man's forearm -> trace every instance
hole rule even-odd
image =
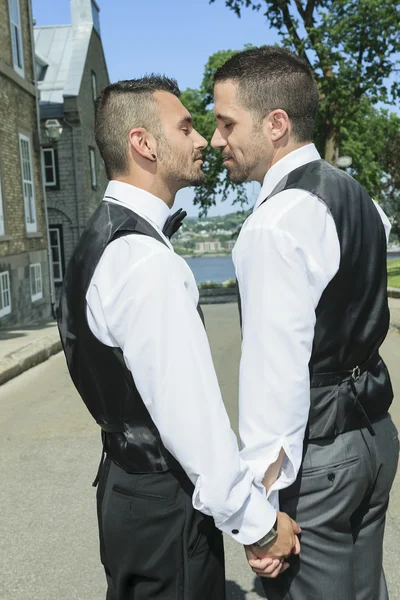
[[[281,448],[278,457],[275,462],[270,465],[266,471],[263,478],[262,482],[268,493],[270,488],[275,482],[279,477],[285,453],[283,448]]]

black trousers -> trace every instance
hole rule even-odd
[[[108,582],[107,600],[151,600],[155,598],[165,600],[225,600],[224,550],[221,532],[216,528],[213,519],[195,510],[192,505],[193,485],[184,473],[174,472],[147,474],[128,474],[107,457],[101,470],[97,496],[97,502],[101,558]]]

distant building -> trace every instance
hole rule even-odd
[[[197,242],[195,245],[195,252],[201,253],[214,252],[222,250],[222,246],[220,241],[207,241],[205,242]]]
[[[100,33],[99,5],[93,0],[70,0],[72,24],[50,27],[35,27],[36,68],[40,93],[40,114],[43,137],[48,136],[43,155],[49,223],[50,239],[55,285],[58,290],[63,278],[66,266],[89,218],[101,201],[108,182],[104,165],[95,143],[94,130],[95,101],[100,91],[110,83]]]
[[[225,248],[229,250],[232,250],[236,243],[236,240],[229,240],[225,242]]]
[[[35,86],[31,0],[3,0],[0,4],[0,219],[0,329],[27,324],[51,316],[51,292],[48,251],[45,202],[41,172],[37,91]]]

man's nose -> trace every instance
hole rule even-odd
[[[199,150],[203,150],[207,147],[208,143],[206,139],[200,135],[197,131],[195,131],[196,135],[196,137],[194,143],[195,148]]]
[[[216,129],[211,140],[211,146],[215,149],[222,148],[226,146],[226,142],[219,132],[218,128],[216,128]]]

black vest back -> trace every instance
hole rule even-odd
[[[118,348],[107,346],[100,342],[91,331],[86,318],[86,294],[96,267],[107,245],[118,237],[130,234],[147,235],[166,245],[164,240],[148,222],[124,206],[103,201],[90,219],[67,268],[61,295],[58,318],[58,327],[70,374],[77,389],[93,417],[103,430],[104,448],[110,458],[127,472],[136,473],[159,472],[169,470],[181,470],[180,466],[163,445],[158,431],[136,387],[130,371],[125,364],[122,351]]]
[[[282,179],[265,202],[283,190],[292,189],[303,189],[315,195],[326,204],[334,220],[339,240],[341,254],[339,270],[325,290],[316,309],[316,321],[313,348],[310,363],[311,405],[309,418],[308,435],[309,439],[332,437],[344,432],[368,426],[386,413],[393,399],[393,392],[387,369],[378,352],[389,328],[389,312],[387,296],[387,257],[386,238],[383,223],[370,197],[364,188],[350,176],[322,160],[317,160],[297,168]]]

